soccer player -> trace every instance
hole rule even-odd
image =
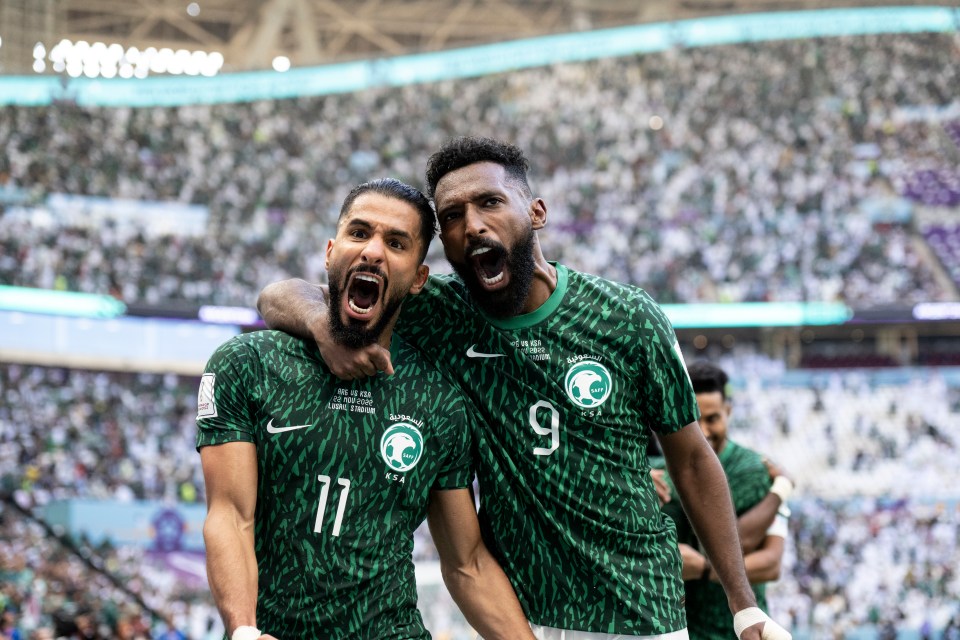
[[[746,520],[763,511],[766,524],[762,538],[753,543],[753,535],[742,535],[745,570],[760,608],[766,608],[765,583],[779,578],[788,524],[786,501],[793,488],[791,481],[759,454],[736,443],[728,437],[728,422],[732,408],[726,392],[729,377],[722,369],[708,362],[696,362],[687,367],[700,411],[699,423],[705,437],[717,455],[725,473],[736,513]],[[686,581],[686,607],[688,628],[691,640],[730,640],[736,638],[731,629],[731,617],[723,590],[717,581],[709,561],[698,549],[697,539],[681,507],[671,500],[664,505],[664,511],[676,522],[683,563],[683,574]]]
[[[412,553],[414,529],[428,516],[447,585],[469,622],[488,638],[533,638],[509,581],[483,544],[473,500],[470,415],[460,390],[391,329],[406,295],[419,293],[429,275],[423,261],[435,229],[431,204],[420,191],[387,178],[355,187],[343,203],[335,239],[328,242],[326,254],[331,296],[328,328],[337,343],[354,347],[375,343],[390,351],[396,373],[392,376],[345,382],[330,374],[313,343],[276,331],[253,332],[229,340],[214,353],[201,380],[198,405],[198,445],[208,496],[208,515],[204,526],[209,582],[231,639],[294,638],[429,639],[418,610]]]
[[[477,447],[483,537],[510,579],[538,638],[574,640],[624,638],[686,639],[681,562],[673,525],[661,512],[646,456],[647,428],[655,430],[686,509],[725,589],[743,640],[791,637],[759,610],[745,576],[728,492],[720,465],[697,425],[697,407],[671,326],[657,305],[643,290],[572,270],[544,259],[537,235],[547,222],[547,203],[532,194],[527,178],[528,162],[518,148],[488,138],[457,138],[431,156],[426,172],[446,256],[457,275],[434,277],[398,320],[397,331],[454,376],[480,412]],[[348,350],[338,346],[327,337],[323,290],[301,280],[274,284],[262,291],[259,306],[269,325],[316,338],[335,374],[370,375],[393,369],[388,355],[381,349]]]

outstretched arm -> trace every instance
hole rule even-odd
[[[208,510],[203,529],[209,584],[229,636],[240,626],[256,628],[256,609],[258,585],[258,570],[254,547],[254,519],[257,497],[257,481],[258,471],[255,445],[244,441],[202,447],[200,453],[206,489]],[[261,638],[273,638],[264,634]]]
[[[389,351],[375,343],[359,349],[351,349],[337,344],[330,336],[325,287],[309,283],[301,279],[290,279],[267,285],[260,293],[257,303],[258,310],[268,327],[316,341],[325,362],[333,374],[342,379],[361,378],[375,376],[379,370],[392,376],[393,370]]]
[[[730,610],[736,614],[744,611],[750,623],[738,636],[743,640],[758,640],[766,636],[767,627],[774,627],[761,618],[753,622],[752,614],[759,611],[756,607],[756,601],[746,576],[731,498],[724,473],[717,457],[706,441],[697,422],[692,422],[679,431],[659,438],[669,471],[680,496],[685,511],[726,593]],[[735,615],[735,624],[743,617]]]
[[[428,520],[433,539],[440,556],[442,575],[448,590],[473,628],[485,639],[526,640],[534,637],[511,584],[499,565],[482,541],[473,498],[469,489],[432,491]]]

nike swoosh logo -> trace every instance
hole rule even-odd
[[[268,422],[267,429],[268,433],[274,434],[279,433],[300,429],[312,426],[311,424],[288,426],[284,427],[274,427],[272,424],[272,419]]]
[[[495,358],[504,357],[505,354],[494,354],[479,352],[475,351],[475,345],[471,345],[468,349],[466,353],[467,357],[474,358]]]

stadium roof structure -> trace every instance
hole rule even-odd
[[[223,54],[223,72],[269,69],[277,56],[285,56],[293,66],[308,66],[443,50],[545,35],[699,17],[786,10],[928,4],[906,0],[833,2],[818,0],[600,0],[235,0],[2,0],[0,8],[0,74],[32,74],[37,42],[48,49],[61,40],[113,43],[128,47],[217,52]]]

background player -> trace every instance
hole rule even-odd
[[[763,459],[761,455],[728,439],[728,428],[731,406],[726,390],[730,378],[722,369],[708,362],[696,362],[687,367],[700,411],[699,423],[707,440],[717,455],[725,473],[736,513],[748,522],[741,523],[740,531],[754,529],[758,517],[765,519],[767,526],[759,538],[752,533],[742,536],[745,569],[760,607],[766,609],[765,583],[779,579],[788,522],[789,511],[785,503],[792,489],[792,482]],[[664,511],[675,520],[680,544],[687,598],[686,607],[689,633],[692,640],[729,640],[737,637],[731,630],[731,618],[725,595],[707,558],[700,552],[697,537],[680,505],[671,500],[664,505]],[[779,514],[772,517],[759,513],[769,514],[771,504],[779,506]],[[770,477],[775,474],[772,487]],[[667,475],[667,484],[673,487]]]
[[[391,330],[405,295],[419,293],[428,275],[422,263],[435,228],[429,202],[419,191],[395,180],[379,180],[356,187],[344,201],[335,239],[326,245],[331,297],[330,332],[339,343],[356,347],[375,342],[390,350],[397,370],[395,376],[346,383],[329,374],[313,344],[279,332],[254,332],[227,341],[211,358],[199,388],[198,441],[208,496],[208,515],[204,528],[210,585],[228,632],[237,640],[257,638],[429,638],[417,608],[412,533],[428,514],[449,589],[470,623],[490,638],[528,638],[531,632],[509,583],[482,543],[469,485],[472,479],[469,416],[460,392]]]
[[[457,378],[480,411],[478,470],[484,539],[501,561],[539,638],[686,638],[680,563],[673,526],[662,517],[646,457],[647,427],[656,430],[680,495],[723,585],[743,639],[790,637],[758,609],[745,576],[728,491],[719,464],[696,423],[697,407],[671,326],[655,302],[643,290],[578,272],[545,260],[536,233],[547,223],[547,203],[533,196],[526,178],[528,163],[518,147],[483,138],[457,138],[429,158],[427,172],[446,256],[459,276],[434,278],[403,316],[397,329]],[[391,369],[388,354],[375,348],[358,353],[332,345],[327,334],[322,290],[300,280],[265,289],[259,305],[269,325],[316,337],[333,369],[349,376]]]

